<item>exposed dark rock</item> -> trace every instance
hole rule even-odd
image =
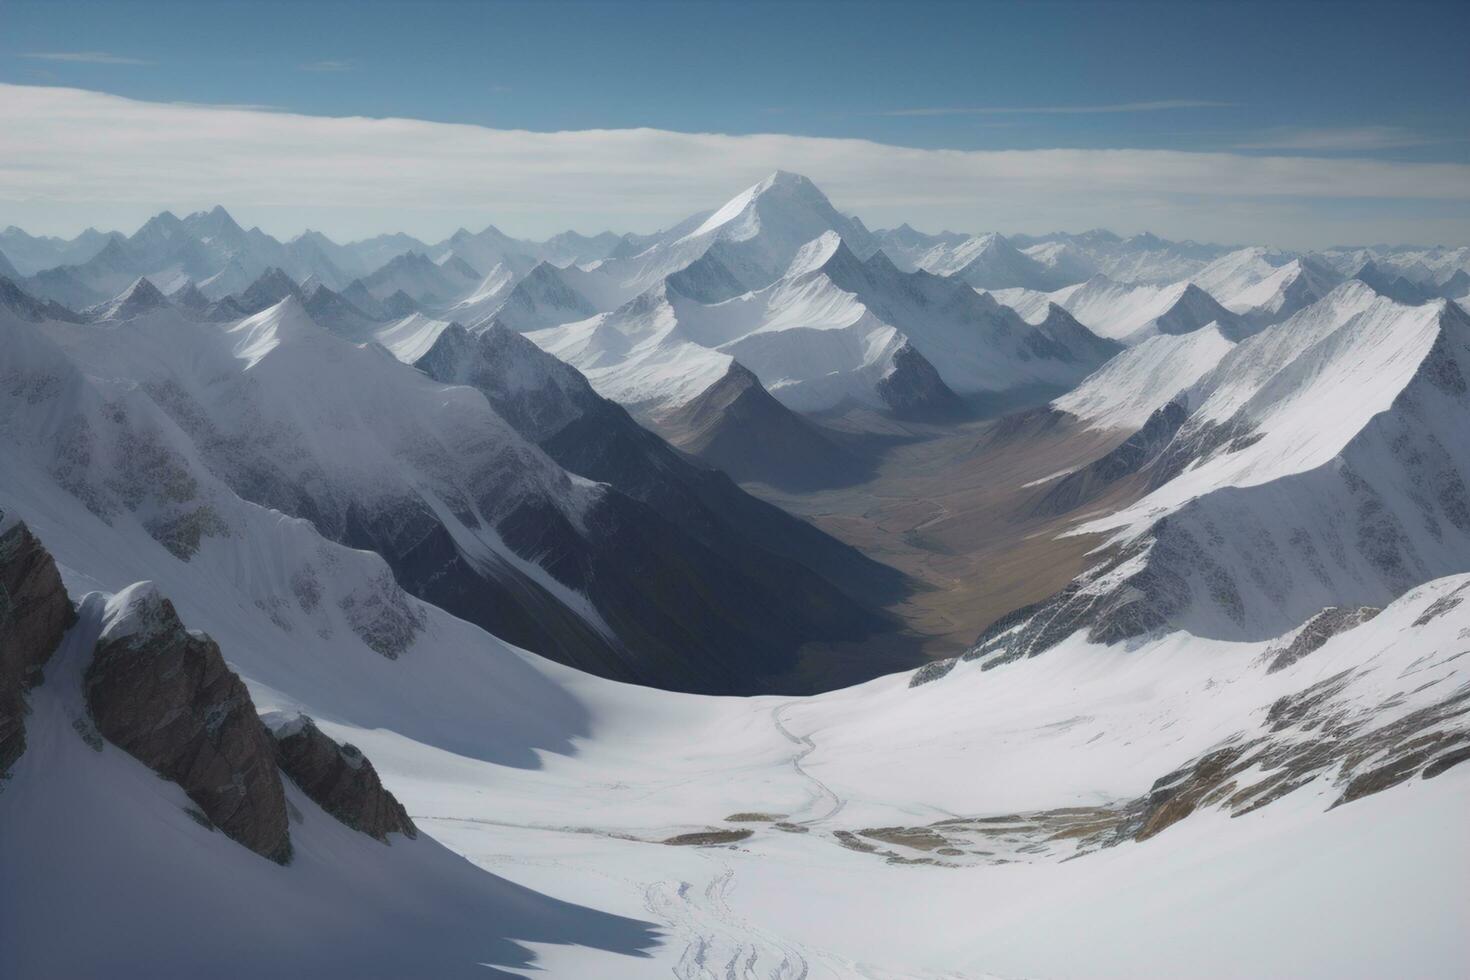
[[[1052,302],[1045,318],[1027,337],[1027,347],[1038,356],[1054,358],[1061,361],[1089,365],[1085,373],[1089,373],[1123,350],[1124,346],[1119,342],[1096,335],[1076,320],[1068,310]]]
[[[1462,603],[1468,590],[1470,590],[1470,585],[1463,585],[1453,592],[1438,598],[1425,609],[1412,625],[1416,627],[1423,626],[1437,618],[1450,612]]]
[[[599,312],[591,302],[566,283],[558,269],[547,262],[540,262],[512,288],[495,315],[497,320],[513,329],[523,332],[584,319]]]
[[[1239,745],[1219,749],[1207,754],[1186,768],[1176,771],[1157,780],[1145,801],[1143,811],[1137,820],[1137,829],[1132,836],[1139,841],[1146,840],[1190,815],[1224,779],[1247,748]]]
[[[1042,653],[1084,628],[1091,642],[1110,643],[1143,635],[1161,626],[1188,603],[1191,594],[1188,580],[1172,570],[1181,567],[1173,561],[1150,562],[1118,585],[1100,586],[1113,570],[1138,557],[1162,548],[1206,576],[1213,565],[1206,554],[1187,534],[1163,537],[1168,521],[1161,520],[1155,524],[1154,537],[1145,537],[1124,548],[1115,548],[1103,554],[1102,560],[1049,599],[1016,611],[989,627],[962,659],[985,658],[984,669]]]
[[[666,286],[703,303],[712,304],[740,295],[746,291],[746,287],[712,254],[707,252],[688,266],[666,278]]]
[[[401,289],[395,291],[381,301],[380,306],[385,319],[399,319],[411,315],[420,311],[420,305],[414,299]]]
[[[765,691],[757,675],[786,670],[797,648],[805,642],[860,638],[888,625],[868,604],[886,601],[903,590],[903,577],[741,489],[724,474],[682,454],[633,420],[625,409],[597,395],[581,374],[500,323],[473,332],[451,325],[415,366],[442,382],[475,386],[513,427],[569,471],[611,486],[592,513],[587,534],[579,534],[558,514],[528,502],[498,525],[504,541],[521,554],[535,556],[560,581],[587,593],[632,654],[614,653],[611,676],[714,693]],[[379,532],[353,541],[383,553],[410,592],[421,577],[437,594],[415,593],[477,623],[487,608],[483,588],[465,588],[460,596],[443,595],[472,568],[456,570],[452,541],[426,526],[390,539],[415,542],[413,575],[372,540],[383,540]],[[513,635],[505,638],[591,671],[609,674],[608,656],[585,654],[566,643],[528,643]],[[545,633],[549,616],[538,614],[516,628]],[[504,617],[526,601],[510,595],[497,614]],[[668,672],[682,660],[699,660],[699,668],[678,667],[678,677]]]
[[[916,348],[907,342],[893,354],[893,367],[876,385],[876,391],[895,416],[905,420],[931,422],[953,421],[964,417],[966,413],[964,403],[956,393],[946,385],[935,368]]]
[[[275,745],[259,719],[245,685],[226,665],[216,643],[204,634],[185,630],[172,605],[149,583],[140,583],[118,597],[121,611],[106,625],[84,679],[88,707],[101,735],[182,788],[213,825],[244,846],[278,863],[286,863],[292,854],[285,797],[275,759]]]
[[[1460,299],[1470,294],[1470,273],[1463,268],[1456,270],[1454,274],[1437,288],[1436,292],[1438,296],[1450,299]]]
[[[1268,651],[1268,656],[1272,657],[1267,673],[1273,673],[1294,663],[1318,649],[1334,636],[1371,620],[1381,611],[1378,607],[1363,606],[1359,607],[1329,607],[1308,621],[1290,643],[1279,649]]]
[[[471,285],[461,273],[442,268],[420,251],[411,250],[393,258],[362,280],[369,293],[383,298],[385,310],[395,317],[409,315],[395,312],[390,306],[398,306],[402,301],[394,297],[403,296],[413,307],[412,313],[422,304],[431,305],[452,301]],[[415,291],[410,294],[404,290],[405,285]]]
[[[275,305],[289,296],[303,301],[299,285],[288,274],[278,267],[270,267],[235,299],[238,306],[248,314],[254,314]]]
[[[862,478],[865,469],[860,460],[845,451],[810,422],[776,400],[753,373],[733,360],[725,376],[663,421],[676,446],[725,471],[740,482],[752,481],[789,489],[808,489],[846,485]]]
[[[417,832],[406,811],[391,793],[384,788],[373,766],[354,745],[338,743],[322,732],[309,717],[302,715],[290,716],[276,714],[263,719],[275,740],[279,767],[312,799],[328,813],[349,827],[386,843],[389,832],[416,838]]]
[[[1425,767],[1422,774],[1424,779],[1434,778],[1455,765],[1470,760],[1470,744],[1456,750],[1444,754]]]
[[[713,846],[731,844],[744,840],[752,836],[753,832],[747,829],[737,830],[715,830],[682,834],[665,839],[662,843],[674,846]]]
[[[50,319],[71,322],[81,322],[83,318],[76,313],[52,299],[42,300],[37,298],[24,290],[12,279],[0,275],[0,306],[25,319],[34,322]]]
[[[389,319],[389,315],[383,308],[382,303],[370,293],[363,280],[359,278],[354,280],[338,294],[342,299],[372,319],[379,321]]]
[[[1368,259],[1352,277],[1365,283],[1382,295],[1408,305],[1418,305],[1430,299],[1434,293],[1411,282],[1402,276],[1385,269]]]
[[[1032,509],[1035,514],[1052,516],[1068,512],[1095,498],[1103,491],[1123,478],[1139,471],[1163,451],[1189,414],[1181,403],[1172,401],[1153,412],[1140,429],[1104,456],[1054,482]]]
[[[147,277],[140,277],[125,291],[104,304],[82,311],[87,319],[97,321],[118,321],[130,319],[158,310],[170,308],[172,304]]]
[[[784,511],[742,490],[723,472],[683,454],[637,422],[623,407],[597,394],[579,372],[506,327],[494,324],[473,333],[451,325],[416,366],[441,382],[471,385],[481,391],[507,421],[568,471],[608,485],[650,507],[723,556],[724,560],[766,580],[784,579],[786,589],[801,572],[769,565],[771,554],[800,563],[852,595],[884,604],[906,591],[904,576]]]
[[[349,335],[375,322],[369,316],[338,293],[323,285],[318,285],[304,301],[304,308],[314,321],[335,331]]]
[[[946,676],[951,672],[958,662],[958,658],[952,657],[942,660],[936,661],[926,664],[915,671],[908,686],[911,688],[918,687]]]
[[[23,523],[17,523],[0,534],[0,775],[4,774],[25,749],[24,715],[26,711],[25,692],[42,681],[44,667],[77,617],[52,557]]]

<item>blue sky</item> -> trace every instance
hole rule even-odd
[[[147,101],[262,106],[306,115],[396,117],[544,132],[645,127],[682,133],[763,134],[860,139],[927,150],[1133,149],[1463,165],[1470,161],[1470,4],[1210,3],[578,3],[93,2],[0,0],[0,82],[24,86],[67,86]],[[1389,206],[1358,193],[1353,208],[1367,231],[1421,227],[1438,239],[1467,236],[1465,206],[1408,201]],[[627,215],[634,226],[669,217],[655,209]],[[74,221],[77,208],[57,207],[58,223]],[[34,221],[34,197],[18,210]],[[719,201],[689,201],[685,212]]]

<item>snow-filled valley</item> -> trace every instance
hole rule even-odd
[[[341,245],[314,231],[283,243],[217,209],[68,241],[0,232],[0,378],[0,976],[757,978],[1461,977],[1470,958],[1470,411],[1470,250],[1379,246],[1300,253],[1088,232],[1035,237],[869,228],[800,175],[779,172],[658,234],[515,239],[491,227],[430,244],[397,234]]]

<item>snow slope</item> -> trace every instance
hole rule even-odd
[[[1069,392],[1052,402],[1053,407],[1086,421],[1092,427],[1133,431],[1142,426],[1152,413],[1177,398],[1217,364],[1234,345],[1215,323],[1191,332],[1177,335],[1161,334],[1153,336],[1113,358]]]
[[[1066,309],[1096,333],[1131,345],[1158,334],[1184,334],[1214,322],[1229,331],[1236,326],[1236,318],[1203,290],[1191,283],[1183,282],[1163,286],[1125,285],[1100,276],[1077,285],[1053,292],[1050,299]]]
[[[1349,282],[1299,314],[1240,343],[1175,400],[1185,406],[1142,464],[1151,492],[1131,506],[1078,528],[1107,535],[1092,568],[1006,633],[983,637],[979,648],[1003,658],[1039,653],[1080,628],[1096,639],[1121,640],[1180,626],[1200,636],[1259,638],[1292,629],[1326,606],[1384,605],[1419,582],[1470,568],[1470,443],[1462,422],[1470,408],[1470,386],[1460,366],[1470,362],[1470,315],[1444,300],[1408,308],[1376,294],[1364,284]]]
[[[631,955],[655,942],[646,925],[557,901],[484,872],[432,839],[396,836],[388,846],[342,825],[286,780],[294,854],[289,866],[277,866],[193,820],[184,792],[114,746],[88,741],[82,674],[112,603],[95,591],[81,598],[79,621],[47,669],[47,680],[30,694],[29,746],[8,780],[0,813],[0,903],[8,910],[0,926],[0,971],[11,977],[166,976],[512,976],[481,963],[520,968],[531,960],[530,950],[514,941],[587,942]]]
[[[625,302],[708,255],[718,261],[744,290],[762,289],[784,273],[802,246],[828,232],[836,232],[856,254],[866,257],[878,248],[863,225],[839,213],[809,178],[779,170],[728,201],[697,226],[678,237],[661,238],[638,254],[607,259],[589,269],[613,285],[604,292]]]
[[[586,896],[627,915],[639,910],[668,923],[669,939],[654,968],[699,977],[702,964],[739,964],[756,976],[811,975],[894,977],[1254,975],[1288,969],[1293,977],[1373,976],[1380,971],[1451,977],[1468,948],[1459,923],[1470,898],[1456,870],[1468,854],[1457,816],[1470,790],[1463,766],[1328,810],[1343,790],[1332,758],[1306,772],[1295,791],[1237,819],[1209,805],[1151,839],[1095,849],[1040,825],[1040,814],[1075,808],[1106,815],[1117,801],[1146,797],[1154,781],[1222,743],[1262,737],[1284,747],[1311,738],[1310,732],[1272,728],[1271,706],[1345,672],[1349,679],[1323,707],[1373,731],[1453,697],[1466,678],[1457,638],[1468,622],[1463,603],[1421,624],[1429,610],[1468,582],[1465,576],[1429,583],[1373,620],[1282,671],[1268,672],[1269,643],[1209,643],[1177,632],[1129,649],[1072,641],[1042,657],[987,671],[965,663],[944,680],[913,689],[899,676],[814,699],[652,704],[640,692],[576,690],[596,705],[593,736],[579,755],[548,757],[545,772],[496,769],[450,760],[428,768],[415,749],[389,734],[351,733],[404,779],[395,784],[426,828],[485,866],[547,891]],[[545,961],[553,973],[647,976],[645,965],[562,949]],[[643,842],[714,829],[753,832],[730,848],[693,850]],[[936,852],[924,832],[946,836],[950,851]],[[1450,730],[1465,732],[1463,712]]]
[[[1259,322],[1274,322],[1284,318],[1324,297],[1342,279],[1329,269],[1309,258],[1297,258],[1282,266],[1264,278],[1235,292],[1228,294],[1224,304],[1231,310]]]
[[[1470,789],[1463,766],[1328,810],[1343,790],[1334,757],[1293,768],[1310,779],[1286,796],[1238,818],[1208,805],[1151,839],[1099,848],[1046,828],[1040,815],[1075,806],[1106,815],[1147,794],[1155,781],[1223,743],[1266,736],[1272,745],[1314,744],[1311,729],[1276,728],[1271,707],[1341,677],[1321,707],[1373,732],[1447,700],[1465,684],[1466,575],[1425,584],[1372,620],[1278,672],[1268,666],[1280,641],[1214,642],[1175,632],[1129,647],[1072,639],[1044,656],[992,669],[962,663],[941,681],[911,688],[906,674],[813,699],[725,699],[672,695],[601,681],[523,654],[429,607],[415,646],[397,661],[379,657],[345,629],[320,639],[296,602],[276,610],[288,632],[259,604],[283,593],[290,540],[314,533],[297,520],[185,561],[150,553],[147,537],[96,521],[55,493],[30,495],[7,480],[3,506],[18,509],[56,551],[71,589],[128,578],[129,566],[154,568],[187,622],[216,636],[262,710],[308,710],[329,734],[362,747],[425,834],[390,849],[341,828],[293,791],[299,864],[277,869],[186,820],[169,788],[112,748],[95,754],[72,729],[77,693],[60,668],[33,695],[33,745],[0,807],[1,841],[47,842],[5,855],[22,923],[3,948],[19,962],[86,975],[126,929],[141,960],[188,970],[230,948],[243,911],[268,936],[236,954],[243,975],[307,962],[320,975],[396,974],[456,975],[465,962],[517,963],[499,936],[528,940],[546,976],[700,976],[701,964],[747,964],[753,974],[905,977],[1249,975],[1289,968],[1293,976],[1452,976],[1466,954],[1463,811]],[[643,960],[592,948],[633,949],[648,942],[640,928],[511,890],[494,878],[472,877],[440,844],[499,876],[547,895],[658,925],[663,941]],[[713,829],[753,832],[733,848],[672,847],[658,841]],[[100,913],[126,883],[126,915]],[[373,557],[336,548],[347,567],[372,566]],[[65,921],[68,943],[35,945]],[[925,829],[961,853],[935,853]],[[98,619],[94,596],[76,635]]]
[[[941,243],[913,259],[916,268],[939,275],[955,278],[977,288],[994,289],[1007,288],[1052,289],[1074,281],[1067,273],[1071,270],[1065,266],[1059,269],[1055,264],[1056,255],[1052,255],[1053,264],[1045,264],[1019,250],[1001,235],[991,233],[967,239],[954,245]]]
[[[959,394],[1007,390],[1028,384],[1066,386],[1083,376],[1115,350],[1062,316],[1035,327],[958,281],[921,272],[903,274],[881,253],[861,261],[836,232],[828,232],[798,248],[784,274],[769,286],[717,303],[702,303],[668,284],[609,314],[529,335],[543,348],[580,368],[603,395],[657,415],[687,402],[725,374],[731,357],[753,371],[779,400],[798,411],[816,411],[849,401],[881,406],[876,383],[891,370],[894,354],[908,342],[936,368],[944,383]]]

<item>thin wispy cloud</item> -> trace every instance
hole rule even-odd
[[[886,116],[942,116],[965,115],[971,116],[1036,114],[1043,115],[1133,113],[1198,108],[1225,108],[1233,106],[1237,103],[1208,100],[1158,100],[1153,101],[1092,105],[1050,106],[1010,106],[924,107],[887,110],[876,114]]]
[[[1279,127],[1268,129],[1231,146],[1235,149],[1268,150],[1289,150],[1331,152],[1369,151],[1402,147],[1429,145],[1438,141],[1404,128],[1393,126],[1362,126],[1339,128],[1313,128]]]
[[[139,101],[73,88],[0,84],[0,212],[85,215],[90,223],[104,207],[129,213],[221,202],[264,220],[274,215],[294,234],[308,212],[315,226],[345,236],[399,229],[423,236],[445,235],[461,224],[494,220],[521,234],[549,234],[567,227],[653,230],[720,201],[778,168],[806,173],[839,204],[868,221],[981,229],[1136,228],[1144,216],[1157,232],[1177,237],[1329,243],[1347,232],[1415,240],[1429,220],[1459,222],[1470,207],[1470,165],[1281,154],[1134,149],[955,150],[903,147],[862,140],[774,134],[733,135],[641,129],[536,132],[398,118],[330,117]],[[1395,217],[1399,224],[1345,225],[1354,207]]]
[[[22,52],[19,57],[27,59],[53,62],[129,66],[144,66],[156,64],[150,60],[123,56],[101,51],[77,51],[73,52]]]
[[[299,65],[301,71],[331,73],[352,71],[356,67],[354,62],[350,60],[341,60],[327,59]]]

